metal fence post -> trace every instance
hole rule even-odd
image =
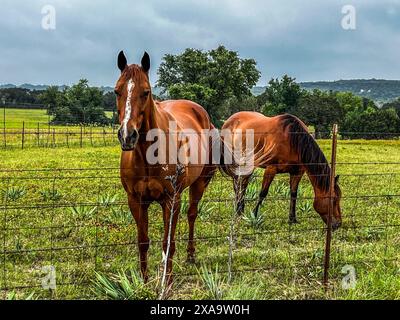
[[[328,214],[327,223],[326,239],[325,244],[324,267],[324,271],[323,282],[325,290],[328,290],[329,282],[329,271],[330,263],[331,243],[332,234],[331,221],[331,217],[333,213],[334,208],[335,186],[334,187],[335,181],[336,164],[337,144],[337,138],[338,128],[337,124],[333,124],[333,128],[332,143],[331,160],[330,183],[329,195],[330,203]]]

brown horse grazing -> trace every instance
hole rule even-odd
[[[193,239],[194,235],[194,225],[198,211],[198,204],[216,169],[216,165],[194,164],[189,163],[182,165],[169,156],[176,152],[172,148],[178,148],[185,143],[174,138],[186,130],[199,136],[203,129],[210,129],[214,128],[206,111],[196,103],[184,100],[155,102],[152,97],[148,72],[150,68],[150,58],[146,52],[141,61],[141,65],[128,65],[124,54],[121,50],[118,57],[118,64],[121,74],[116,84],[115,89],[119,119],[121,126],[117,133],[122,149],[120,168],[121,180],[128,197],[128,203],[137,225],[137,232],[141,271],[144,279],[148,280],[147,261],[147,254],[149,247],[148,224],[148,207],[153,202],[157,202],[162,206],[164,225],[163,252],[163,259],[167,259],[167,271],[169,282],[171,282],[172,260],[175,250],[175,232],[180,206],[181,192],[189,186],[189,207],[188,211],[189,233],[189,239],[187,248],[188,260],[194,261],[195,244]],[[158,151],[158,156],[167,155],[166,163],[155,163],[149,160],[149,150],[152,143],[147,140],[150,132],[160,132],[165,133],[165,142]],[[174,126],[174,133],[170,130],[172,122]]]
[[[314,189],[314,209],[318,212],[325,223],[329,214],[330,202],[329,194],[330,190],[330,167],[323,153],[303,122],[293,115],[286,114],[273,117],[268,117],[256,112],[240,112],[231,116],[223,125],[223,130],[232,130],[234,140],[236,131],[254,130],[254,167],[265,168],[261,191],[255,210],[256,214],[267,195],[270,185],[277,173],[290,173],[290,186],[291,196],[289,218],[290,223],[296,223],[296,200],[299,183],[304,173],[307,173]],[[234,183],[238,213],[242,213],[244,209],[244,195],[252,172],[240,177],[234,172],[235,163],[231,165],[223,165],[222,169],[234,178]],[[341,210],[340,206],[341,192],[338,183],[338,177],[336,177],[334,188],[335,192],[334,209],[332,215],[332,228],[337,229],[341,224]]]

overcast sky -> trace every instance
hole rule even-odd
[[[400,79],[400,0],[360,0],[356,1],[324,0],[223,0],[213,1],[171,0],[128,0],[108,1],[96,0],[44,1],[0,0],[0,83],[69,84],[86,77],[92,85],[104,85],[113,86],[119,74],[116,65],[116,57],[120,49],[124,49],[130,63],[138,63],[145,49],[152,58],[151,81],[156,82],[156,71],[164,54],[181,52],[188,47],[207,50],[223,44],[230,49],[238,51],[240,56],[255,58],[262,75],[259,85],[264,85],[272,77],[279,77],[286,73],[302,81],[330,80],[360,78],[375,78]],[[356,30],[346,30],[342,29],[342,7],[349,4],[356,8]],[[42,29],[43,5],[53,5],[56,11],[56,30]]]

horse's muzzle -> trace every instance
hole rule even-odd
[[[139,135],[138,131],[135,129],[130,132],[125,136],[124,135],[121,128],[118,131],[118,139],[121,145],[122,150],[125,151],[130,151],[134,149],[138,141]]]

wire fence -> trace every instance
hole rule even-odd
[[[5,298],[11,291],[26,295],[34,290],[49,298],[87,298],[92,296],[90,289],[94,276],[94,271],[112,272],[138,265],[137,235],[136,226],[127,206],[126,196],[120,182],[119,167],[113,168],[63,169],[0,170],[1,209],[0,236],[2,243],[0,281],[0,292]],[[270,193],[262,208],[264,222],[256,228],[243,217],[234,223],[233,246],[230,250],[230,226],[234,205],[234,196],[231,179],[218,175],[213,178],[199,207],[199,214],[196,224],[196,250],[198,262],[213,270],[217,264],[221,274],[231,273],[235,277],[246,275],[261,274],[301,287],[306,291],[321,285],[322,277],[326,226],[312,207],[314,193],[307,178],[303,179],[299,192],[297,210],[300,224],[287,224],[290,198],[290,191],[286,177],[279,176],[271,187]],[[400,162],[377,163],[337,162],[338,172],[344,171],[354,166],[366,167],[375,166],[376,170],[371,173],[341,174],[343,221],[343,226],[333,234],[332,243],[330,277],[335,285],[340,285],[342,266],[351,265],[358,270],[374,270],[374,263],[399,264],[400,194],[400,171],[396,170]],[[176,233],[176,251],[174,261],[174,274],[186,284],[188,276],[198,282],[197,267],[185,263],[188,237],[188,226],[185,218],[188,207],[188,194],[183,193],[182,206]],[[150,238],[149,263],[150,277],[157,277],[160,266],[164,226],[160,206],[152,205],[149,210],[149,230]],[[248,217],[257,200],[263,172],[256,171],[246,193],[246,209],[243,216]],[[56,273],[57,290],[43,289],[42,284],[47,274],[48,266],[53,267]],[[232,249],[232,269],[228,271],[228,257]]]
[[[114,146],[118,144],[117,132],[119,125],[104,126],[92,125],[68,125],[60,126],[49,123],[39,122],[19,122],[12,128],[3,128],[0,133],[0,149],[15,149],[38,148],[52,148],[63,147],[70,148],[77,147]],[[338,138],[341,140],[356,139],[386,139],[399,140],[400,133],[388,133],[370,132],[366,133],[362,132],[347,132],[341,131]],[[330,135],[330,132],[320,132],[319,134],[325,136]],[[313,132],[310,133],[315,136]]]
[[[118,143],[117,134],[117,126],[74,125],[68,126],[55,126],[48,123],[30,123],[29,125],[22,121],[21,128],[8,128],[2,130],[2,142],[0,148],[5,149],[47,148],[66,147],[83,147],[106,146],[115,145]]]

